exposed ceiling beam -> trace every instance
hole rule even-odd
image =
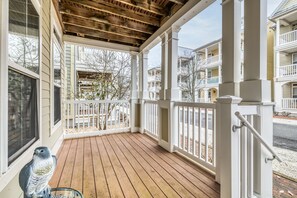
[[[153,34],[156,29],[156,27],[143,24],[132,21],[127,21],[124,19],[116,17],[110,16],[100,15],[100,13],[98,12],[89,12],[86,10],[82,10],[78,11],[74,8],[70,6],[67,6],[67,8],[60,8],[63,9],[59,12],[63,15],[65,15],[79,18],[88,19],[102,23],[111,25],[116,27],[144,33],[149,34]]]
[[[63,41],[68,44],[80,44],[78,45],[89,47],[101,49],[115,50],[117,51],[128,52],[132,51],[135,52],[139,52],[139,48],[137,47],[130,46],[126,45],[113,43],[102,41],[91,39],[80,37],[68,35],[63,34]]]
[[[66,25],[71,25],[73,26],[86,28],[91,30],[95,30],[106,33],[117,35],[125,37],[137,39],[142,40],[146,40],[149,36],[142,33],[137,32],[133,32],[129,30],[112,26],[107,24],[105,24],[90,20],[86,19],[71,17],[67,16],[63,16],[63,23]]]
[[[185,0],[169,0],[169,1],[177,4],[184,5],[185,4]]]
[[[109,42],[115,41],[119,43],[123,43],[128,44],[132,46],[138,46],[142,43],[141,41],[137,39],[129,38],[117,35],[114,35],[98,31],[99,30],[91,30],[83,27],[79,27],[67,24],[64,24],[65,28],[65,31],[68,32],[74,33],[79,35],[84,36],[86,35],[108,41]]]
[[[124,18],[130,20],[137,21],[142,23],[151,25],[159,27],[160,25],[160,20],[157,18],[152,17],[143,15],[137,14],[132,11],[130,11],[126,9],[118,9],[111,6],[108,6],[101,3],[97,3],[92,1],[80,0],[70,0],[72,1],[66,0],[61,0],[62,4],[66,3],[69,4],[75,5],[79,7],[84,7],[89,9],[98,11]]]
[[[99,2],[101,1],[108,2],[113,4],[117,4],[120,6],[124,5],[139,9],[153,14],[162,16],[166,16],[168,13],[167,9],[165,9],[159,6],[153,2],[148,3],[147,1],[139,2],[132,1],[128,0],[95,0]]]

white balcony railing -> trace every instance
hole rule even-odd
[[[145,133],[146,133],[155,138],[157,138],[159,137],[158,126],[158,103],[157,101],[145,100],[144,104],[145,116],[146,117],[145,122],[144,128]]]
[[[217,76],[213,77],[207,78],[207,84],[215,84],[219,83],[220,79],[219,76]]]
[[[65,115],[66,119],[65,124],[65,135],[71,137],[82,136],[86,133],[102,134],[119,131],[119,132],[124,131],[130,130],[129,126],[130,124],[129,120],[130,116],[130,102],[125,100],[117,101],[108,101],[92,100],[86,101],[74,100],[64,101],[65,109]]]
[[[207,168],[213,171],[215,170],[215,120],[215,104],[207,103],[193,103],[179,102],[175,102],[175,107],[177,108],[178,118],[177,129],[178,127],[178,141],[176,147],[177,151],[183,154],[196,161]]]
[[[290,65],[280,66],[278,69],[278,76],[281,77],[290,77],[297,76],[297,64],[294,64]]]
[[[222,55],[214,55],[216,56],[212,56],[206,59],[203,59],[198,62],[198,65],[202,65],[200,66],[211,64],[216,63],[220,61],[222,57]]]
[[[196,98],[196,102],[201,103],[210,103],[211,102],[210,98],[204,99],[206,98],[198,98],[197,100]]]
[[[293,110],[297,110],[297,98],[283,98],[282,101],[282,109],[288,109],[292,110],[293,108]]]
[[[293,30],[295,31],[291,31],[280,35],[279,38],[279,43],[280,45],[296,41],[297,39],[297,30]]]

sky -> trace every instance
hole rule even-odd
[[[217,39],[221,38],[222,30],[222,9],[220,3],[223,1],[217,0],[212,5],[207,8],[181,27],[179,34],[179,46],[187,47],[190,48],[195,49],[201,46]],[[160,43],[150,50],[149,55],[149,67],[159,66],[161,61],[161,48]],[[270,16],[282,0],[267,0],[268,4],[267,9],[267,15]]]

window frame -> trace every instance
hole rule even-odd
[[[51,80],[50,84],[51,84],[50,90],[51,106],[50,111],[51,109],[51,125],[50,136],[54,134],[62,125],[62,116],[63,118],[62,109],[63,109],[62,102],[62,71],[61,74],[61,83],[60,85],[55,83],[54,80],[54,63],[53,59],[54,51],[54,45],[56,45],[60,53],[60,59],[62,59],[63,52],[62,47],[62,28],[59,21],[55,8],[52,2],[51,3],[51,31],[51,58],[50,56],[51,61],[50,66],[51,64],[50,74],[51,72]],[[61,110],[60,108],[61,114],[61,120],[59,121],[55,124],[54,117],[54,90],[55,86],[60,88],[60,104]],[[62,70],[62,61],[60,60],[61,72]],[[56,37],[56,33],[57,35],[59,38]]]
[[[42,2],[39,2],[39,0],[30,0],[32,3],[39,17],[39,51],[38,49],[39,57],[39,71],[40,72],[36,73],[9,60],[8,49],[9,23],[9,0],[2,0],[0,3],[0,21],[1,19],[0,28],[0,132],[1,130],[0,137],[0,191],[17,175],[20,170],[28,161],[32,157],[33,149],[41,145],[42,137],[41,128],[42,124],[41,99],[41,84],[42,78],[41,74],[42,66],[42,17],[41,13],[42,9]],[[31,146],[23,146],[17,153],[21,153],[13,162],[8,165],[9,161],[8,154],[8,108],[8,73],[9,69],[13,71],[31,78],[36,80],[37,106],[38,132],[38,137],[26,144]]]

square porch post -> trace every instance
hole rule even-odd
[[[137,108],[138,98],[137,81],[136,82],[137,76],[137,54],[139,53],[135,52],[130,52],[131,58],[131,88],[130,107],[130,122],[131,132],[138,132],[139,130],[139,126],[137,122],[136,124],[137,116]]]
[[[143,51],[139,53],[139,97],[141,105],[141,113],[140,118],[141,116],[140,127],[140,132],[143,133],[145,128],[145,121],[146,117],[145,112],[146,112],[144,108],[145,108],[145,104],[144,103],[147,98],[148,100],[148,82],[147,78],[148,74],[148,55],[149,51]]]
[[[225,100],[220,100],[220,98],[227,95],[232,96],[239,96],[240,69],[241,65],[241,2],[237,0],[231,0],[225,1],[222,5],[222,71],[222,75],[221,80],[222,84],[219,85],[219,97],[217,100],[217,108],[220,109],[221,102]],[[216,120],[217,121],[216,128],[216,144],[217,142],[216,151],[216,181],[222,185],[221,190],[222,194],[226,194],[231,189],[235,189],[231,185],[236,185],[237,179],[230,177],[229,172],[224,171],[226,170],[220,165],[225,163],[225,167],[230,161],[230,155],[225,156],[223,155],[228,153],[222,153],[222,148],[226,147],[231,148],[231,146],[227,141],[232,141],[222,137],[222,134],[231,133],[231,126],[225,128],[226,118],[231,119],[234,115],[233,111],[229,111],[229,113],[224,114],[216,113]]]
[[[174,101],[178,101],[180,98],[180,92],[178,86],[177,80],[178,64],[178,34],[180,27],[172,26],[162,37],[162,77],[161,75],[162,88],[165,88],[165,96],[161,97],[158,104],[159,106],[158,117],[159,135],[159,144],[168,151],[173,152],[176,144],[177,138],[176,136],[177,132],[177,120],[178,122],[177,114],[177,110],[174,105]]]
[[[245,50],[244,57],[245,62],[244,75],[244,81],[240,84],[241,92],[241,96],[246,104],[258,104],[259,112],[255,119],[255,128],[266,142],[272,147],[273,131],[273,120],[272,122],[273,110],[271,100],[271,83],[267,79],[267,0],[256,1],[245,1],[244,3],[245,14],[244,18],[245,22],[245,30],[244,35],[245,39],[244,50]],[[272,173],[272,161],[266,162],[265,158],[270,157],[263,146],[258,142],[254,142],[254,191],[261,197],[272,197],[272,184],[273,180]]]

